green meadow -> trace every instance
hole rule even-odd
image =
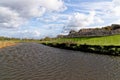
[[[105,36],[97,37],[99,36],[95,37],[88,37],[72,38],[59,38],[49,39],[45,41],[41,42],[45,45],[48,45],[49,46],[61,48],[66,49],[75,50],[79,51],[88,52],[102,54],[109,55],[120,56],[120,35],[112,35],[110,36]]]
[[[109,36],[95,37],[87,37],[73,38],[58,38],[54,39],[46,40],[46,43],[64,43],[66,42],[70,43],[68,42],[73,43],[82,44],[95,45],[112,45],[119,46],[120,44],[120,35],[111,35],[113,36]],[[43,40],[43,42],[44,42],[44,41]]]
[[[73,50],[83,51],[86,52],[97,53],[102,54],[113,55],[117,56],[120,55],[120,35],[114,35],[110,36],[105,36],[97,37],[99,36],[95,37],[87,37],[71,38],[46,38],[41,40],[29,39],[19,39],[5,38],[1,38],[0,43],[0,48],[4,48],[4,47],[16,45],[18,43],[31,42],[40,43],[50,46],[61,48]]]

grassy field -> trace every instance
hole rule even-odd
[[[119,46],[120,44],[120,35],[112,35],[114,36],[110,36],[96,37],[88,37],[74,38],[61,38],[53,39],[45,42],[48,43],[61,43],[68,42],[73,43],[82,44],[95,45],[115,45]]]
[[[35,39],[31,40],[27,39],[23,40],[25,39],[21,40],[22,39],[16,40],[0,40],[0,48],[3,48],[8,46],[12,46],[18,43],[29,42],[42,43],[42,44],[50,46],[55,47],[66,49],[81,51],[86,52],[96,53],[103,54],[112,55],[116,56],[120,55],[120,35],[114,35],[112,36],[95,37],[89,37],[73,38],[49,38],[41,40],[33,40]]]
[[[94,37],[89,37],[73,38],[61,38],[51,39],[44,41],[43,42],[44,45],[46,45],[59,48],[73,50],[87,52],[101,54],[109,55],[120,56],[120,35],[112,35],[114,36],[110,36]]]
[[[29,42],[33,42],[40,43],[40,40],[0,40],[0,48],[3,48],[8,46],[12,46],[18,43]]]
[[[25,42],[29,42],[44,43],[77,43],[78,45],[81,44],[96,45],[111,45],[120,46],[120,35],[112,35],[114,36],[110,36],[96,37],[88,37],[74,38],[58,38],[46,40],[41,41],[39,40],[0,40],[0,48],[4,48],[3,47],[15,45],[16,43]]]
[[[16,44],[14,41],[0,41],[0,48],[3,48],[8,46],[12,46]]]

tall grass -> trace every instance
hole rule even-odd
[[[11,41],[0,41],[0,48],[3,48],[8,46],[12,46],[16,44],[15,42]]]

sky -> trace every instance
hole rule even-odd
[[[54,37],[58,35],[63,34],[63,35],[68,34],[70,30],[74,30],[77,31],[83,28],[89,28],[102,27],[107,26],[113,24],[120,24],[120,0],[0,0],[0,36],[10,37],[21,38],[30,38],[39,39],[43,38],[47,36],[50,37]]]

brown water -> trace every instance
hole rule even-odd
[[[4,49],[0,49],[0,80],[120,80],[120,57],[116,57],[103,55],[94,54],[86,53],[75,51],[66,50],[53,48],[45,46],[40,44],[32,43],[31,43],[18,44],[18,45],[14,47],[9,47]]]

